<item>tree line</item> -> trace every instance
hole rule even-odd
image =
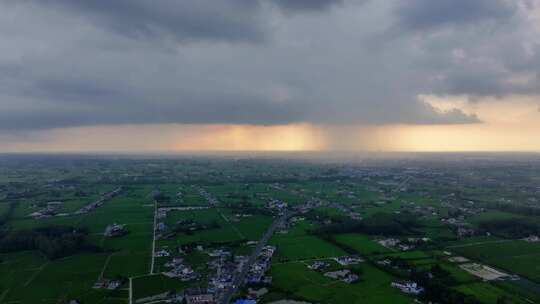
[[[46,227],[40,227],[29,230],[24,230],[10,231],[0,236],[0,252],[4,253],[31,250],[37,250],[50,259],[56,259],[72,255],[84,251],[91,251],[96,252],[101,250],[100,248],[91,244],[87,241],[88,230],[83,228],[76,228],[69,226],[48,226]]]

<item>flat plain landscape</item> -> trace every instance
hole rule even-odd
[[[416,301],[446,303],[539,303],[540,299],[540,187],[539,183],[540,160],[534,158],[527,161],[506,156],[496,157],[492,160],[467,164],[437,155],[424,158],[353,161],[338,160],[331,162],[297,158],[293,160],[280,155],[257,158],[217,156],[151,158],[127,156],[113,159],[103,156],[22,156],[5,155],[0,158],[0,303],[196,303],[197,296],[219,304],[246,298],[263,304],[284,300],[314,303],[412,303]],[[482,277],[481,266],[501,274],[497,279]]]

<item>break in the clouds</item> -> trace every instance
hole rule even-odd
[[[95,125],[164,123],[199,124],[244,124],[267,125],[307,122],[317,124],[454,124],[480,122],[476,117],[457,110],[442,111],[420,100],[418,96],[423,94],[448,95],[499,96],[512,94],[539,95],[540,48],[539,0],[413,0],[409,1],[301,0],[196,0],[190,1],[142,0],[89,1],[77,0],[9,0],[0,2],[0,130],[30,130]]]

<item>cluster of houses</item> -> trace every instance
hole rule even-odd
[[[322,271],[322,270],[327,268],[331,266],[330,265],[328,262],[322,261],[316,261],[306,267],[310,268],[309,269],[317,271]]]
[[[437,216],[438,214],[437,210],[435,207],[427,205],[419,205],[414,202],[408,202],[401,205],[399,209],[405,210],[419,216],[425,216],[423,217],[433,216]]]
[[[257,302],[256,300],[252,299],[239,299],[235,301],[234,304],[256,304]]]
[[[194,280],[199,276],[189,265],[185,264],[183,258],[179,257],[176,257],[163,265],[169,270],[161,273],[170,278],[178,278],[182,281],[189,281]]]
[[[229,259],[231,253],[225,252],[222,255],[213,260],[208,263],[208,268],[216,270],[213,274],[209,276],[208,285],[208,292],[214,294],[216,298],[220,298],[222,294],[228,290],[233,284],[235,273],[239,272],[243,266],[247,261],[247,257],[241,256],[235,256],[233,260]]]
[[[246,283],[251,284],[270,284],[273,279],[269,276],[265,276],[266,272],[270,268],[271,264],[271,260],[276,250],[276,247],[268,245],[263,247],[257,259],[250,268],[246,277]]]
[[[208,279],[208,286],[205,288],[188,288],[181,294],[172,294],[166,295],[167,300],[174,303],[184,301],[185,303],[202,304],[216,303],[219,298],[233,285],[234,275],[241,270],[248,257],[242,256],[235,256],[231,259],[231,253],[223,249],[214,249],[207,252],[210,257],[214,258],[207,263],[209,269],[213,270]],[[171,278],[176,278],[185,281],[190,281],[198,279],[201,276],[190,267],[192,266],[187,265],[182,257],[175,257],[163,265],[168,269],[161,274]],[[156,256],[169,256],[170,254],[168,250],[164,248],[156,253]],[[198,245],[197,250],[204,251],[202,247]]]
[[[412,265],[407,261],[401,258],[397,257],[385,257],[384,259],[378,260],[377,259],[376,264],[384,268],[398,270],[406,273],[410,273],[415,269],[413,265]]]
[[[338,189],[336,192],[337,194],[342,195],[349,199],[355,199],[357,198],[355,193],[349,190],[345,189]]]
[[[66,215],[68,214],[62,214],[58,213],[59,210],[63,204],[62,202],[54,201],[46,203],[46,206],[38,211],[29,214],[29,216],[35,219],[39,219],[46,218],[54,216]]]
[[[218,204],[219,203],[218,199],[201,187],[198,188],[199,193],[210,205],[214,206]]]
[[[169,257],[170,255],[170,253],[166,247],[164,247],[160,249],[156,251],[155,250],[154,256],[157,257]]]
[[[163,208],[158,208],[156,212],[156,220],[163,220],[167,218],[167,215],[170,210],[168,209],[170,208],[165,208],[161,207]]]
[[[233,284],[234,277],[236,273],[241,271],[243,265],[247,262],[248,258],[244,256],[235,256],[232,259],[229,251],[221,249],[214,249],[206,253],[211,257],[214,258],[207,263],[208,268],[214,271],[208,277],[208,284],[207,288],[193,288],[185,290],[184,297],[186,303],[215,303]],[[162,274],[168,277],[177,278],[183,281],[191,281],[199,278],[199,274],[194,271],[189,265],[186,265],[181,257],[176,257],[164,264],[164,266],[169,269]],[[197,250],[204,250],[202,247]]]
[[[283,190],[285,189],[285,185],[280,183],[273,183],[268,186],[271,188],[277,190]]]
[[[170,211],[178,211],[201,210],[208,209],[208,206],[183,206],[181,207],[161,207],[157,209],[156,214],[156,239],[168,239],[174,237],[175,233],[164,223]],[[198,225],[194,222],[189,220],[185,220],[183,221],[178,221],[175,225],[182,225],[184,229],[193,231],[199,229],[198,227],[192,227]]]
[[[355,255],[353,256],[345,256],[333,258],[337,263],[343,266],[354,265],[365,261],[360,257]]]
[[[270,199],[266,204],[266,208],[270,210],[275,212],[280,215],[285,213],[287,209],[288,205],[288,204],[280,200],[276,199]]]
[[[190,304],[212,304],[216,303],[216,298],[213,293],[208,293],[205,289],[201,288],[189,288],[184,291],[184,295],[185,303]]]
[[[40,219],[47,218],[55,216],[61,216],[78,215],[87,213],[101,206],[106,202],[112,198],[116,196],[122,191],[122,187],[119,187],[111,191],[104,194],[96,201],[92,202],[78,210],[73,213],[63,213],[59,212],[64,202],[50,202],[46,203],[46,206],[38,211],[29,214],[29,216],[35,219]]]
[[[351,207],[336,203],[332,203],[331,206],[331,207],[335,208],[340,211],[347,215],[347,216],[353,220],[358,220],[358,221],[363,219],[360,214],[352,209]]]
[[[381,266],[391,266],[392,264],[392,260],[388,259],[384,259],[382,260],[375,261],[377,262],[375,263]]]
[[[242,220],[240,219],[249,218],[253,216],[253,214],[245,213],[244,213],[235,213],[230,220],[233,222],[239,222]]]
[[[177,199],[180,201],[182,201],[184,196],[184,194],[181,190],[177,192],[176,195]]]
[[[540,237],[539,237],[535,235],[530,235],[532,236],[529,236],[523,239],[524,241],[529,242],[540,242]]]
[[[287,221],[285,222],[283,222],[278,225],[276,233],[282,234],[286,234],[289,232],[289,228],[295,225],[300,222],[305,221],[305,217],[298,216],[294,216]]]
[[[333,271],[324,273],[324,276],[328,277],[335,280],[339,280],[346,283],[350,284],[355,282],[359,280],[359,276],[348,269],[343,269],[341,270]]]
[[[457,236],[461,238],[473,236],[476,234],[476,230],[468,223],[466,222],[465,217],[466,216],[461,215],[456,217],[441,218],[441,222],[451,226],[452,230],[456,233]]]
[[[184,297],[184,293],[182,292],[167,291],[162,293],[146,297],[136,299],[135,302],[137,304],[147,303],[154,302],[177,303],[183,303]]]
[[[221,249],[216,249],[207,252],[209,256],[215,258],[207,263],[209,269],[215,270],[208,278],[208,288],[203,288],[187,289],[184,293],[184,298],[187,303],[202,304],[215,303],[228,291],[234,286],[235,275],[243,271],[249,261],[249,257],[239,255],[232,257],[229,251]],[[247,271],[246,279],[244,283],[251,284],[270,284],[272,278],[264,275],[270,267],[271,259],[276,249],[274,246],[266,246],[262,248],[256,260]],[[268,291],[263,288],[257,290],[251,289],[247,299],[242,301],[252,301]],[[178,258],[176,265],[181,265],[182,261]]]
[[[324,276],[350,284],[355,282],[359,280],[359,276],[351,271],[350,269],[340,269],[340,270],[324,272]],[[342,266],[345,266],[357,264],[364,261],[360,257],[356,256],[345,256],[343,257],[334,258],[334,262],[335,261]],[[325,261],[316,261],[306,267],[310,268],[309,269],[317,271],[322,272],[331,266],[329,262]]]
[[[161,233],[162,232],[163,232],[167,229],[167,225],[163,222],[158,222],[156,225],[156,230]]]
[[[396,250],[405,251],[411,250],[415,248],[419,242],[428,242],[430,238],[411,238],[404,240],[402,240],[394,238],[388,238],[386,239],[382,239],[377,241],[380,245],[384,246],[384,247]]]
[[[320,199],[313,197],[312,197],[305,203],[301,205],[295,206],[295,209],[298,213],[305,214],[318,207],[322,206],[325,202]]]
[[[94,289],[100,289],[115,290],[119,288],[123,283],[123,279],[106,279],[100,278],[93,286]]]
[[[208,284],[207,288],[202,288],[188,289],[185,291],[184,298],[187,303],[201,304],[216,303],[229,289],[233,287],[235,276],[238,273],[242,271],[249,258],[246,256],[237,256],[231,257],[231,253],[229,251],[221,249],[215,249],[207,252],[210,257],[215,258],[207,263],[209,269],[214,271],[208,276]],[[177,260],[177,265],[181,265],[181,260]]]
[[[117,237],[125,235],[127,232],[126,225],[122,224],[113,223],[113,224],[107,226],[104,232],[104,236],[109,237]]]
[[[392,287],[400,289],[403,292],[408,294],[417,295],[423,292],[424,288],[420,286],[415,282],[409,281],[399,281],[397,282],[392,282],[391,285]]]
[[[116,196],[122,191],[122,187],[119,187],[114,190],[106,193],[101,196],[98,200],[91,203],[83,207],[75,212],[75,214],[84,214],[92,211],[103,205],[106,202]]]

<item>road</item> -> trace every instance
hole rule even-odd
[[[407,176],[404,180],[397,185],[392,191],[392,192],[396,193],[394,192],[399,192],[412,178],[411,176]]]
[[[232,224],[228,218],[221,212],[219,208],[216,208],[216,209],[219,214],[227,223],[238,235],[241,238],[239,239],[243,239],[247,238],[245,236],[236,226]]]
[[[218,301],[218,303],[223,304],[229,304],[233,295],[235,294],[244,281],[247,274],[252,265],[255,263],[263,248],[267,243],[275,231],[278,226],[289,218],[295,214],[293,213],[286,213],[275,220],[269,227],[263,236],[259,241],[255,249],[249,258],[247,263],[243,265],[242,271],[238,272],[233,281],[232,288],[225,292],[221,300]]]
[[[132,304],[133,302],[133,284],[132,280],[133,280],[131,276],[129,279],[129,299],[128,304]]]
[[[155,207],[154,215],[153,232],[152,250],[150,274],[154,274],[155,254],[155,249],[157,221],[157,202],[155,199],[154,203]]]
[[[514,240],[495,240],[493,241],[486,241],[470,243],[458,245],[447,246],[446,248],[458,248],[469,247],[474,246],[488,244],[501,243],[510,242]]]

